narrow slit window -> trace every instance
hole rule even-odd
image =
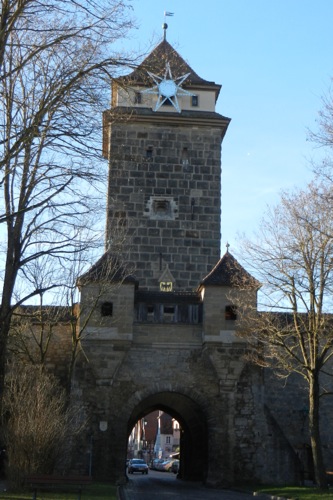
[[[148,147],[146,151],[146,158],[152,158],[153,156],[153,149],[152,147]]]
[[[189,164],[188,155],[188,148],[186,147],[184,147],[182,151],[181,157],[182,163],[183,165],[187,165]]]

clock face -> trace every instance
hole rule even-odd
[[[162,80],[160,84],[158,86],[160,95],[161,95],[168,98],[175,96],[177,93],[177,86],[173,80],[168,79],[166,80]]]

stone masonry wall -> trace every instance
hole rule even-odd
[[[195,289],[200,281],[212,268],[220,258],[221,139],[221,130],[208,127],[163,126],[125,122],[111,125],[110,168],[108,207],[108,231],[107,240],[111,240],[113,231],[118,225],[127,226],[130,246],[130,259],[136,266],[135,276],[139,279],[141,288],[158,289],[159,279],[167,265],[174,280],[176,289]]]
[[[269,408],[272,415],[283,432],[286,438],[302,461],[304,479],[313,479],[313,471],[311,461],[308,410],[308,401],[307,386],[301,377],[296,375],[291,375],[285,380],[278,379],[271,371],[265,370],[264,385],[265,383],[266,404]],[[333,450],[332,427],[333,399],[330,394],[320,399],[320,412],[321,436],[323,447],[323,454],[326,467],[328,471],[333,469]],[[322,385],[329,393],[329,387],[331,387],[331,377],[327,377],[327,379],[322,381]]]

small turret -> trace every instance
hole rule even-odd
[[[257,292],[260,287],[259,282],[248,273],[239,263],[228,250],[212,270],[201,282],[199,289],[203,300],[204,306],[203,334],[204,342],[220,342],[231,343],[239,341],[236,337],[237,305],[241,298],[242,294],[250,294],[252,303],[256,304],[256,300]]]

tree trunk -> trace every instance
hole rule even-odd
[[[17,274],[17,272],[13,263],[14,259],[12,257],[13,253],[9,243],[10,252],[7,256],[5,268],[5,273],[2,291],[2,299],[0,305],[0,415],[2,411],[2,403],[5,379],[7,356],[7,345],[11,324],[13,309],[11,302],[12,297]]]
[[[5,381],[6,365],[7,359],[7,344],[11,322],[12,310],[10,306],[5,307],[3,304],[2,307],[0,317],[0,416],[2,413],[2,406],[3,396]]]
[[[319,388],[318,373],[312,371],[309,382],[309,427],[311,446],[313,459],[315,479],[318,487],[322,489],[327,489],[328,487],[326,475],[323,458],[321,442],[320,431],[319,404]]]
[[[13,312],[12,302],[16,280],[17,278],[22,249],[20,241],[20,236],[24,219],[24,215],[20,215],[14,228],[11,218],[7,223],[7,251],[5,267],[5,273],[2,288],[2,296],[0,306],[0,415],[2,410],[2,402],[6,369],[7,355],[7,346]],[[6,214],[10,212],[8,208],[8,197],[6,197]]]

